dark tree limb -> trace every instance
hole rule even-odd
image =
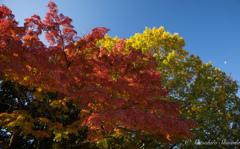
[[[11,149],[15,148],[15,144],[17,140],[17,137],[20,135],[21,131],[20,129],[18,130],[12,134],[9,144],[7,149]]]

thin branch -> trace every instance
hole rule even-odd
[[[14,147],[14,145],[18,136],[20,135],[21,131],[20,129],[18,130],[12,134],[9,145],[8,146],[9,149],[12,149],[10,148]]]
[[[181,110],[187,107],[192,103],[190,102],[188,103],[179,109]]]
[[[43,99],[43,102],[45,105],[47,109],[48,109],[51,114],[52,118],[54,118],[55,123],[56,122],[56,118],[53,113],[51,109],[50,109],[47,104]]]
[[[127,67],[123,76],[122,75],[122,79],[127,73],[127,71],[131,63],[130,62],[127,66]]]
[[[65,52],[64,39],[63,39],[61,30],[59,30],[60,36],[62,43],[62,48],[65,59],[67,63],[67,69],[68,69],[70,65],[72,62],[73,61],[70,62],[67,58],[67,56]]]

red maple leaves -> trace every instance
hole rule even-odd
[[[90,127],[89,134],[89,139],[100,139],[107,133],[112,133],[118,131],[125,132],[134,132],[142,138],[146,135],[153,134],[156,138],[160,138],[165,142],[175,141],[174,137],[187,138],[187,136],[193,136],[188,127],[194,127],[194,123],[186,119],[181,119],[177,117],[179,104],[166,101],[164,97],[168,95],[169,91],[164,89],[161,85],[161,80],[160,73],[154,70],[157,65],[155,58],[150,53],[145,56],[140,49],[136,50],[132,49],[128,52],[125,51],[125,41],[121,40],[109,51],[105,48],[97,46],[99,40],[103,38],[105,34],[109,29],[103,27],[93,29],[92,33],[84,37],[78,37],[76,32],[71,24],[72,20],[62,14],[58,15],[58,10],[55,3],[51,2],[48,4],[49,10],[44,21],[41,21],[40,17],[35,15],[25,21],[24,27],[19,27],[10,10],[4,6],[0,6],[0,74],[4,74],[4,78],[14,81],[31,89],[35,89],[35,94],[36,100],[40,100],[40,96],[48,92],[58,92],[58,103],[52,103],[55,107],[59,104],[60,109],[64,110],[61,101],[66,102],[70,102],[76,104],[81,111],[78,118],[75,122],[61,129],[77,129],[81,126],[86,126]],[[50,45],[48,48],[38,37],[45,31],[46,39]],[[37,119],[45,122],[44,125],[50,125],[50,123],[55,123],[43,117]],[[41,134],[35,132],[37,136]]]

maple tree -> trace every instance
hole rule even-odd
[[[177,142],[179,138],[185,138],[194,137],[190,130],[190,127],[196,127],[194,121],[189,120],[180,116],[179,109],[180,104],[175,102],[171,102],[165,99],[171,90],[163,89],[160,74],[161,73],[155,70],[158,65],[151,52],[146,53],[139,49],[130,46],[126,47],[128,43],[124,40],[119,40],[112,46],[110,50],[100,44],[100,40],[103,39],[108,29],[102,27],[93,29],[91,34],[89,34],[85,37],[78,37],[76,32],[71,24],[71,19],[59,13],[56,4],[51,1],[48,3],[49,10],[43,22],[38,15],[34,15],[30,18],[25,20],[24,26],[20,27],[16,21],[10,9],[3,5],[0,8],[0,58],[1,100],[1,105],[0,124],[2,133],[6,132],[4,137],[0,142],[1,147],[8,148],[13,148],[24,143],[16,141],[20,138],[23,140],[33,142],[31,147],[38,148],[44,148],[52,146],[52,148],[93,148],[102,141],[107,138],[111,138],[115,135],[120,135],[131,138],[133,134],[142,140],[146,140],[146,136],[152,136],[151,138],[167,146],[172,142]],[[38,37],[44,32],[50,46],[46,46]],[[126,142],[126,147],[132,146]]]
[[[211,62],[204,64],[199,56],[194,56],[194,54],[189,55],[187,51],[182,48],[186,45],[183,39],[176,33],[172,35],[163,28],[164,27],[150,29],[146,27],[146,29],[142,34],[138,33],[128,39],[125,40],[126,44],[126,51],[128,51],[128,47],[132,47],[135,49],[142,49],[143,54],[144,53],[152,52],[158,63],[158,67],[157,70],[161,72],[161,76],[162,84],[165,89],[170,89],[172,90],[170,94],[167,98],[168,101],[173,101],[181,104],[180,110],[181,116],[193,120],[197,123],[197,127],[192,129],[192,131],[196,137],[192,141],[191,143],[185,144],[185,140],[171,144],[171,147],[177,146],[183,148],[209,148],[209,146],[199,145],[195,144],[195,140],[199,140],[203,142],[214,141],[221,142],[217,145],[211,146],[211,148],[224,148],[228,146],[220,144],[223,139],[233,143],[239,139],[239,119],[239,98],[237,94],[239,87],[236,81],[235,81],[224,72],[219,69],[215,68]],[[106,47],[109,51],[120,39],[118,37],[112,38],[106,35],[100,42],[102,47]],[[147,147],[153,148],[154,142],[150,140]],[[140,140],[133,140],[136,142],[143,142]]]

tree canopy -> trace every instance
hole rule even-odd
[[[225,140],[229,142],[236,142],[239,138],[239,103],[239,98],[237,94],[239,87],[236,81],[218,68],[215,68],[211,62],[204,64],[199,56],[195,56],[194,54],[189,55],[187,51],[182,48],[186,45],[183,39],[176,33],[172,35],[163,28],[164,27],[150,29],[146,27],[146,29],[142,34],[138,33],[128,39],[125,39],[127,52],[129,47],[136,49],[142,49],[143,54],[144,53],[152,52],[158,63],[157,71],[161,73],[162,86],[166,89],[171,89],[170,95],[167,98],[168,101],[173,101],[181,104],[180,111],[182,117],[193,120],[197,123],[197,127],[192,129],[192,131],[196,137],[192,140],[192,144],[185,144],[185,140],[176,144],[174,142],[171,147],[177,146],[183,148],[207,148],[210,146],[207,146],[196,144],[194,140],[199,140],[203,142],[213,141],[220,142],[218,145],[211,146],[211,148],[223,148],[228,146],[220,144]],[[105,47],[111,51],[111,47],[121,40],[118,37],[112,38],[106,34],[104,38],[100,42],[102,47]]]
[[[148,53],[144,47],[136,47],[123,39],[115,42],[111,47],[105,47],[103,42],[105,35],[109,29],[102,27],[93,29],[91,34],[89,34],[85,37],[79,37],[71,24],[72,20],[70,18],[58,13],[57,5],[51,1],[48,5],[49,11],[43,21],[38,15],[34,15],[30,18],[25,19],[24,26],[19,26],[10,9],[3,5],[0,8],[0,61],[1,97],[1,110],[0,119],[1,135],[0,146],[6,148],[97,148],[99,144],[107,138],[114,138],[116,135],[128,138],[137,138],[143,141],[149,138],[168,147],[173,142],[177,142],[180,138],[185,139],[194,136],[189,129],[195,127],[195,122],[186,118],[179,113],[180,104],[171,100],[167,100],[170,90],[163,87],[166,83],[164,74],[158,71],[159,63],[159,58],[156,59],[150,50]],[[44,32],[50,46],[45,45],[38,37]],[[125,140],[125,147],[131,148],[135,146],[134,144]],[[190,96],[188,100],[193,100]]]

